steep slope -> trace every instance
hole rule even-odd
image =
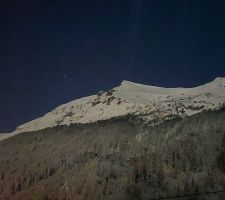
[[[106,92],[100,92],[96,95],[85,97],[62,105],[53,110],[42,117],[21,125],[12,133],[7,136],[11,136],[23,132],[40,130],[48,127],[52,127],[60,125],[67,125],[75,123],[88,123],[120,116],[124,116],[130,114],[137,116],[147,123],[152,125],[156,125],[168,120],[180,117],[184,118],[208,110],[217,110],[221,108],[225,101],[225,78],[218,78],[207,84],[198,87],[190,88],[164,88],[152,86],[148,86],[127,81],[123,81],[120,86]],[[0,135],[0,140],[4,138]]]
[[[69,126],[59,126],[34,132],[22,133],[0,142],[0,200],[22,200],[26,199],[35,200],[60,200],[64,199],[89,200],[105,199],[109,200],[140,199],[146,200],[150,199],[175,196],[185,196],[171,199],[193,200],[224,200],[225,182],[225,110],[203,113],[182,119],[172,120],[154,127],[148,125],[135,116],[129,115],[104,121],[87,124],[76,124]]]
[[[18,134],[17,132],[12,132],[10,133],[0,133],[0,141],[8,138],[14,136]]]

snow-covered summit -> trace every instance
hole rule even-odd
[[[9,134],[14,135],[18,133],[38,130],[59,125],[67,125],[75,123],[88,123],[108,119],[119,116],[123,116],[129,114],[135,115],[141,118],[147,123],[154,125],[173,118],[190,116],[207,110],[216,110],[222,107],[225,102],[225,78],[220,77],[207,84],[201,86],[190,88],[166,88],[154,86],[150,86],[131,82],[129,81],[124,81],[117,87],[105,92],[100,92],[94,95],[75,100],[60,106],[56,108],[42,117],[29,122],[17,127],[15,131]]]

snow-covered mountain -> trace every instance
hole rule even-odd
[[[42,117],[39,118],[24,124],[16,128],[16,130],[11,133],[5,134],[0,134],[0,140],[14,135],[23,132],[40,130],[49,127],[53,127],[59,125],[67,125],[75,123],[89,123],[97,121],[130,114],[137,116],[145,122],[155,125],[177,117],[187,117],[204,111],[221,109],[225,102],[225,78],[216,78],[215,80],[204,85],[192,88],[166,88],[144,85],[127,81],[123,81],[120,86],[116,87],[111,90],[104,92],[98,92],[98,94],[78,99],[62,105],[56,108]]]

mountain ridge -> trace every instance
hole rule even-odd
[[[1,140],[19,133],[24,132],[40,130],[48,127],[52,127],[60,125],[67,125],[75,123],[88,123],[108,119],[119,116],[123,116],[129,114],[138,116],[148,123],[154,126],[168,120],[178,117],[184,118],[208,110],[217,110],[224,106],[225,98],[225,78],[219,77],[212,81],[203,85],[191,88],[167,88],[140,84],[125,80],[123,80],[119,86],[107,91],[98,92],[97,94],[81,98],[61,105],[41,117],[21,125],[12,132],[8,134],[1,134],[0,139]]]

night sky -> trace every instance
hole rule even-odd
[[[12,131],[16,126],[41,116],[55,107],[74,99],[92,94],[100,90],[106,90],[116,86],[124,79],[140,83],[168,87],[191,87],[208,82],[219,76],[225,76],[225,0],[110,0],[0,0],[0,86],[1,90],[0,107],[0,132]]]

